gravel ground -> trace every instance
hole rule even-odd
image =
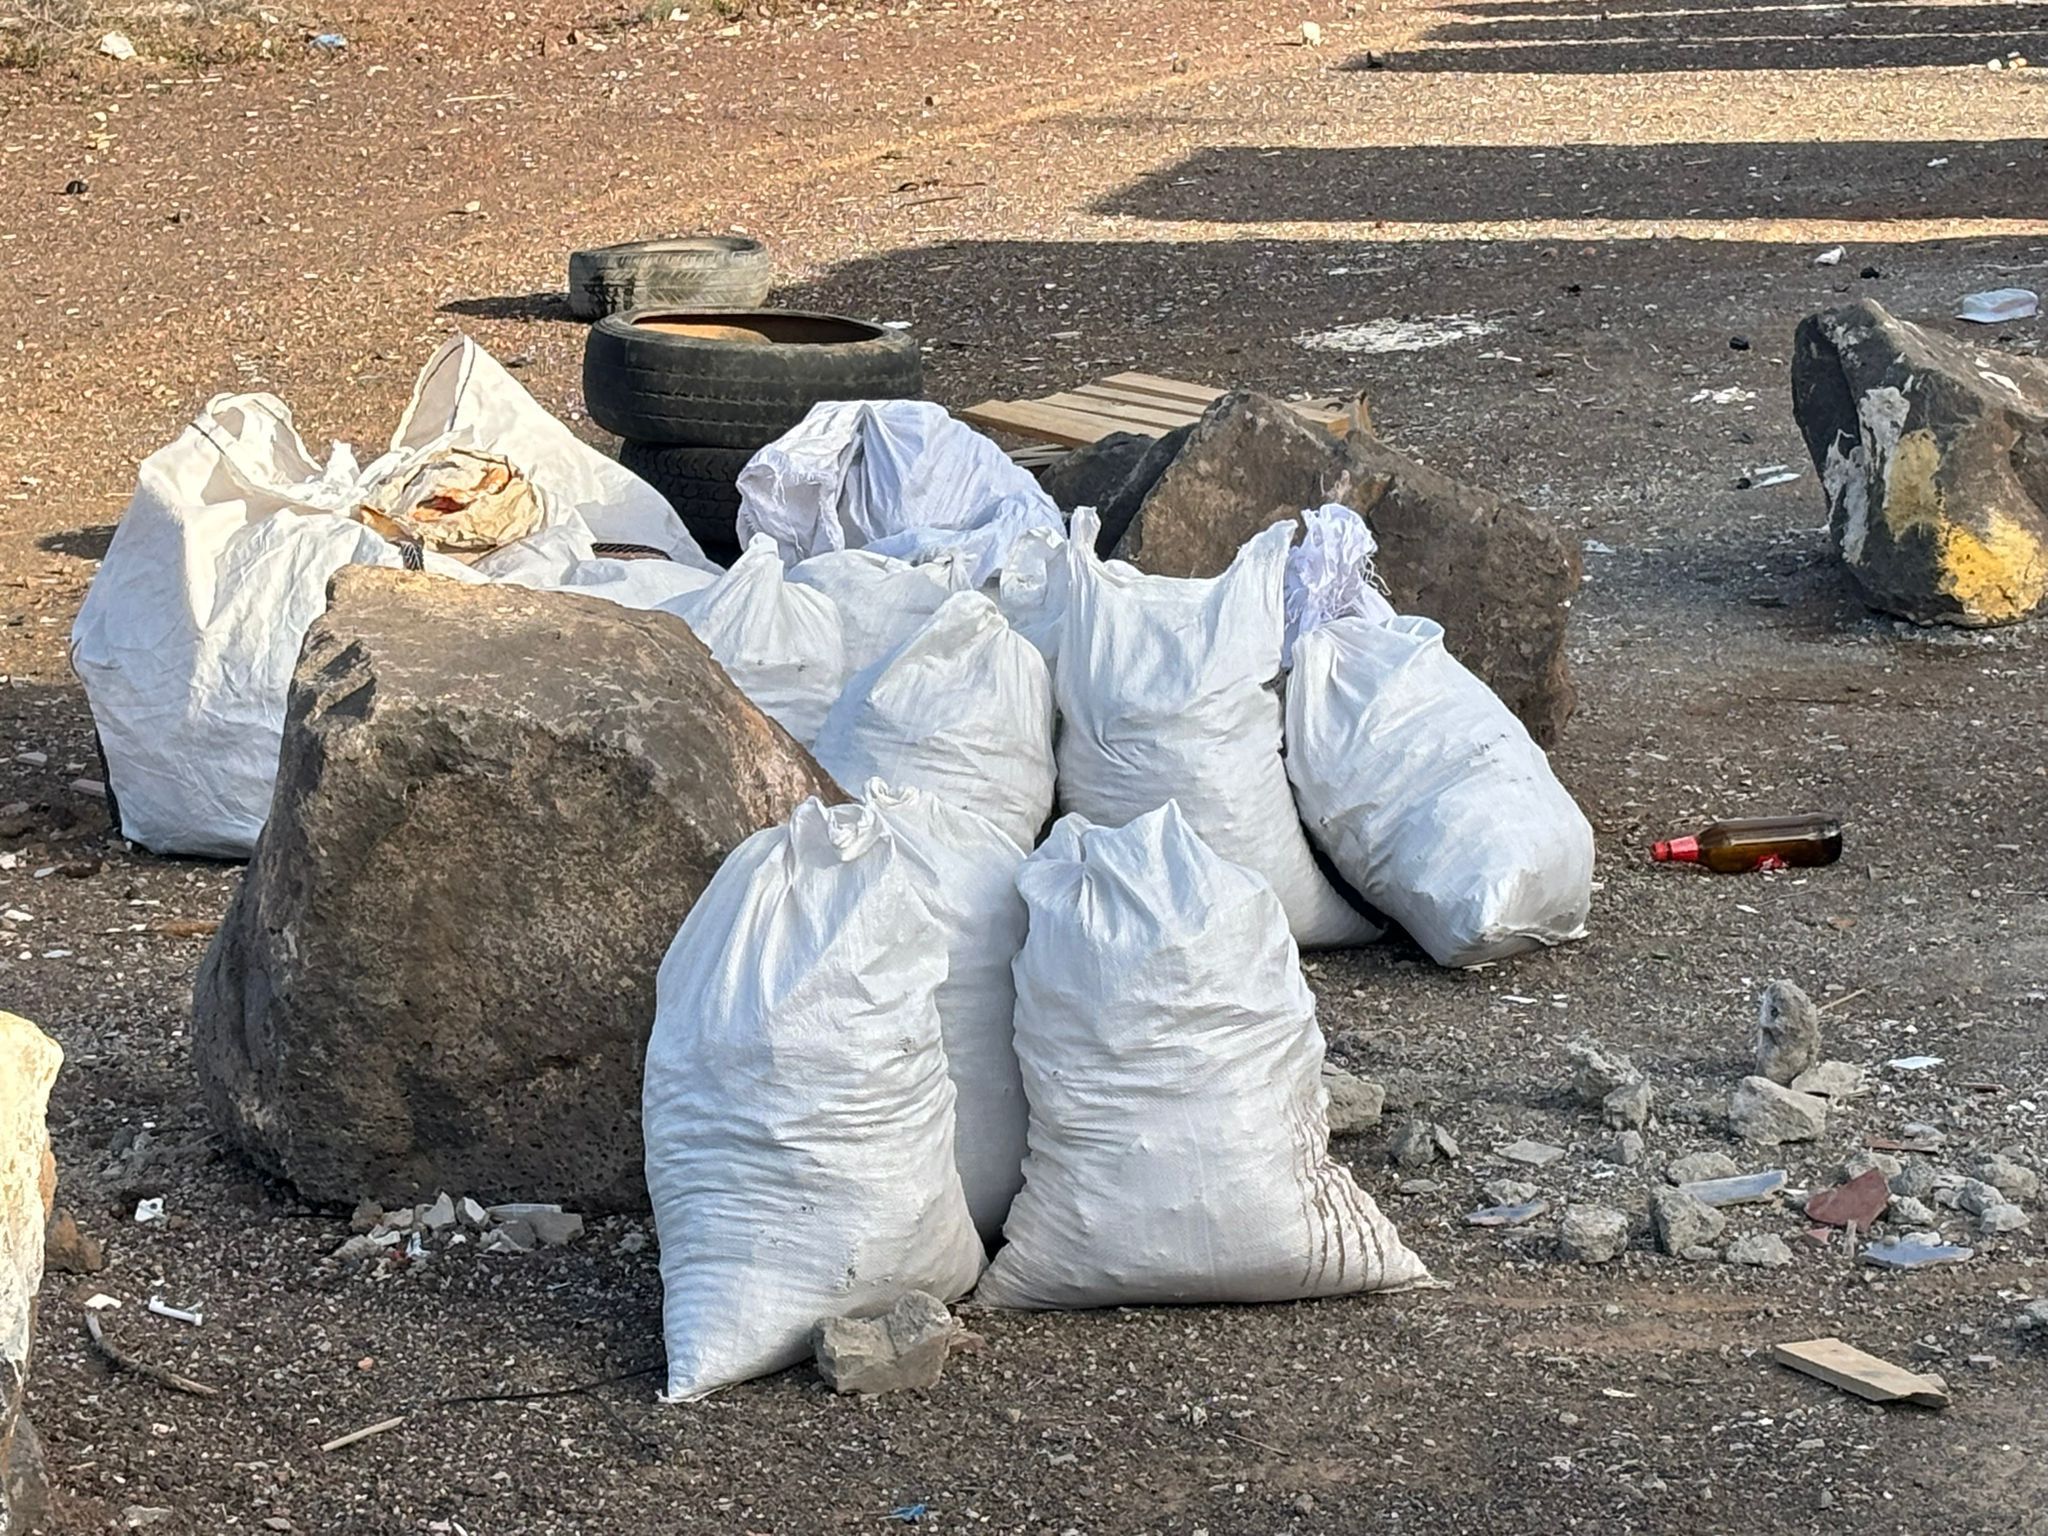
[[[0,802],[29,802],[2,830],[0,1002],[39,1020],[69,1053],[52,1111],[66,1204],[112,1251],[104,1273],[47,1280],[31,1401],[63,1499],[52,1531],[119,1529],[130,1506],[171,1509],[158,1531],[789,1532],[890,1528],[890,1512],[922,1503],[926,1528],[1095,1533],[1618,1530],[1991,1532],[2043,1528],[2044,1348],[2011,1328],[2022,1300],[2048,1291],[2038,1230],[1982,1240],[1966,1265],[1888,1278],[1807,1237],[1795,1206],[1736,1207],[1728,1233],[1787,1237],[1794,1262],[1762,1271],[1658,1254],[1644,1212],[1665,1160],[1706,1149],[1825,1188],[1867,1136],[1937,1126],[1944,1169],[2001,1148],[2048,1168],[2048,766],[2048,647],[2038,630],[1916,632],[1864,614],[1828,563],[1815,480],[1740,490],[1767,465],[1802,467],[1785,384],[1794,321],[1848,294],[1939,317],[1965,292],[2039,277],[2048,99],[2037,71],[1983,67],[2039,37],[2042,6],[1642,7],[1612,16],[1579,0],[1315,8],[1322,45],[1300,45],[1300,6],[1033,0],[896,6],[654,24],[579,6],[357,5],[312,22],[351,41],[325,56],[280,25],[270,54],[212,67],[79,56],[0,79],[0,256],[13,344],[0,350]],[[221,1148],[199,1108],[183,1032],[193,968],[236,872],[127,850],[71,781],[97,770],[62,638],[143,456],[217,390],[266,387],[290,399],[309,437],[381,438],[436,338],[465,327],[574,421],[581,336],[558,297],[564,248],[672,227],[744,228],[775,243],[790,301],[915,322],[941,400],[1048,389],[1123,367],[1279,389],[1363,387],[1391,441],[1538,507],[1588,551],[1571,644],[1583,704],[1556,758],[1598,829],[1602,884],[1585,944],[1502,967],[1445,975],[1398,945],[1312,963],[1332,1053],[1456,1135],[1460,1162],[1392,1170],[1381,1131],[1337,1145],[1449,1288],[1303,1306],[974,1317],[987,1342],[926,1398],[837,1400],[804,1369],[679,1410],[653,1402],[659,1281],[626,1222],[524,1259],[449,1250],[396,1274],[331,1263],[347,1214],[311,1211]],[[1874,1085],[1809,1146],[1746,1153],[1726,1135],[1760,985],[1793,977],[1824,1003],[1829,1054],[1872,1065]],[[1648,866],[1645,844],[1718,815],[1813,808],[1844,814],[1849,852],[1827,871],[1722,880]],[[1770,1364],[1771,1343],[1829,1333],[1950,1381],[1947,1412],[1874,1408]],[[1500,1175],[1633,1215],[1631,1250],[1601,1268],[1556,1259],[1553,1216],[1503,1233],[1462,1224]],[[1575,1102],[1560,1042],[1583,1033],[1633,1054],[1660,1095],[1642,1166],[1602,1161],[1611,1134]],[[96,1290],[125,1298],[108,1329],[130,1350],[222,1388],[204,1403],[104,1369],[83,1348],[81,1300]],[[1524,1173],[1496,1152],[1524,1135],[1570,1148],[1551,1169]],[[1419,351],[1362,351],[1392,320],[1448,341]],[[405,1426],[333,1454],[321,1442],[405,1411]],[[206,1313],[198,1329],[146,1315],[150,1295]],[[479,1403],[447,1400],[620,1379],[565,1395]],[[2031,354],[2044,332],[2031,320],[1989,340]],[[142,1196],[167,1199],[162,1226],[127,1219]]]

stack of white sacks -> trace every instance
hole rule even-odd
[[[1396,616],[1372,586],[1370,535],[1355,514],[1334,506],[1257,535],[1216,580],[1156,578],[1096,555],[1093,513],[1076,514],[1070,541],[1042,492],[983,439],[928,406],[825,406],[742,475],[744,559],[684,613],[737,680],[860,801],[831,809],[813,801],[733,854],[682,926],[660,973],[642,1116],[666,1296],[669,1398],[683,1401],[802,1359],[821,1317],[878,1314],[909,1289],[1018,1309],[1284,1300],[1391,1289],[1427,1278],[1422,1264],[1328,1150],[1322,1040],[1298,949],[1365,943],[1382,928],[1353,898],[1397,919],[1444,964],[1471,964],[1583,934],[1593,869],[1591,829],[1518,721],[1445,651],[1435,624]],[[759,621],[751,649],[703,626],[728,588]],[[947,527],[919,518],[920,485],[945,487]],[[1350,898],[1317,868],[1312,843],[1353,890]],[[837,604],[837,631],[812,600]]]
[[[152,460],[74,631],[74,658],[95,712],[128,835],[163,851],[246,854],[268,809],[287,685],[303,634],[341,563],[399,564],[401,550],[356,515],[357,504],[451,443],[504,456],[533,484],[538,530],[476,563],[426,557],[444,575],[581,591],[681,616],[756,704],[783,725],[860,803],[806,806],[735,851],[690,913],[662,966],[645,1082],[647,1171],[662,1251],[671,1398],[687,1398],[794,1363],[820,1317],[877,1313],[909,1289],[1028,1308],[1296,1299],[1401,1287],[1425,1269],[1327,1149],[1321,1037],[1297,950],[1366,943],[1394,918],[1442,964],[1466,965],[1581,936],[1591,895],[1591,829],[1519,722],[1445,650],[1438,625],[1394,614],[1372,584],[1370,533],[1341,506],[1265,530],[1213,581],[1158,578],[1096,555],[1093,513],[1065,522],[1036,482],[984,438],[923,402],[824,404],[741,475],[743,557],[725,573],[710,566],[649,489],[577,440],[469,342],[437,354],[387,455],[362,471],[343,447],[317,466],[269,397],[228,397]],[[672,562],[602,561],[591,546],[605,539],[662,548]]]

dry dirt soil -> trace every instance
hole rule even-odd
[[[1736,4],[1736,0],[1463,0],[1443,5],[965,0],[646,22],[636,12],[525,0],[411,6],[364,0],[265,26],[268,49],[166,41],[131,63],[66,53],[0,79],[0,801],[29,804],[6,828],[0,1004],[27,1014],[68,1054],[52,1110],[64,1202],[111,1250],[102,1274],[51,1275],[31,1396],[61,1500],[47,1528],[120,1529],[130,1508],[164,1509],[160,1532],[806,1533],[922,1527],[1097,1536],[1383,1531],[1993,1532],[2045,1528],[2048,1347],[2012,1327],[2019,1303],[2048,1289],[2037,1230],[1978,1242],[1969,1262],[1890,1278],[1809,1240],[1795,1207],[1740,1208],[1730,1233],[1776,1232],[1796,1259],[1773,1272],[1657,1254],[1643,1229],[1620,1262],[1562,1263],[1546,1220],[1507,1235],[1465,1227],[1498,1146],[1542,1136],[1573,1150],[1531,1177],[1552,1198],[1614,1203],[1639,1221],[1663,1159],[1700,1148],[1790,1167],[1795,1186],[1821,1188],[1867,1136],[1926,1121],[1949,1168],[2004,1147],[2040,1162],[2048,1150],[2048,638],[2038,629],[1927,632],[1867,615],[1830,565],[1822,505],[1788,411],[1788,346],[1796,319],[1819,306],[1870,295],[1912,317],[1944,317],[1964,292],[2038,283],[2048,249],[2048,70],[1986,66],[2038,52],[2048,62],[2042,4]],[[1395,1298],[1239,1309],[979,1316],[986,1352],[960,1358],[930,1395],[867,1402],[830,1396],[806,1368],[682,1409],[655,1402],[659,1282],[651,1252],[596,1224],[579,1246],[505,1259],[458,1249],[399,1274],[331,1263],[347,1214],[310,1209],[236,1160],[210,1131],[195,1090],[184,1031],[201,937],[238,877],[228,868],[128,849],[70,784],[94,772],[87,706],[66,665],[65,637],[137,464],[212,394],[265,388],[290,400],[307,435],[377,442],[403,405],[414,368],[460,327],[498,354],[549,408],[579,424],[579,332],[559,297],[570,246],[683,228],[745,229],[774,244],[787,301],[912,322],[938,399],[960,405],[1127,368],[1280,390],[1364,388],[1383,435],[1446,468],[1519,496],[1585,546],[1571,648],[1583,701],[1556,764],[1598,832],[1602,883],[1584,943],[1492,970],[1440,973],[1393,945],[1312,968],[1334,1054],[1441,1122],[1462,1144],[1403,1194],[1380,1132],[1337,1147],[1449,1287]],[[1727,1140],[1757,988],[1790,976],[1826,1002],[1831,1054],[1873,1065],[1877,1088],[1787,1159],[1743,1152]],[[1719,814],[1839,810],[1849,852],[1836,868],[1791,876],[1717,879],[1648,866],[1645,844]],[[1661,1095],[1643,1167],[1601,1161],[1607,1133],[1573,1103],[1559,1042],[1581,1032],[1634,1053]],[[1774,1341],[1831,1334],[1948,1378],[1954,1404],[1936,1413],[1878,1408],[1769,1362]],[[109,1331],[134,1353],[220,1387],[216,1400],[112,1374],[85,1349],[80,1301],[96,1290],[124,1300]],[[401,1428],[330,1454],[318,1446],[347,1430],[409,1412]],[[196,1329],[148,1315],[150,1295],[204,1311]],[[1978,339],[2031,354],[2038,319]],[[1383,351],[1390,320],[1444,344]],[[1797,481],[1744,489],[1773,465],[1807,469]],[[138,1197],[164,1197],[169,1219],[130,1220]],[[340,53],[312,50],[310,30],[348,38]]]

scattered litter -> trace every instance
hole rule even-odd
[[[401,1414],[348,1433],[323,1443],[319,1448],[323,1453],[336,1451],[350,1445],[397,1428],[406,1422],[406,1415]]]
[[[1497,1149],[1498,1155],[1509,1161],[1533,1167],[1545,1167],[1566,1156],[1564,1148],[1524,1138]]]
[[[1828,267],[1839,265],[1846,255],[1845,247],[1839,245],[1816,255],[1812,259],[1813,265],[1817,266]]]
[[[2034,317],[2039,313],[2039,297],[2035,291],[2019,288],[2005,288],[1970,294],[1961,300],[1955,313],[1957,319],[1983,324],[1997,324]]]
[[[1506,1227],[1520,1225],[1550,1210],[1550,1202],[1541,1198],[1521,1203],[1496,1205],[1473,1211],[1464,1218],[1468,1225],[1485,1227]]]
[[[1721,389],[1701,389],[1690,397],[1686,403],[1694,405],[1704,404],[1725,405],[1738,404],[1758,400],[1758,392],[1737,386],[1729,386]]]
[[[1896,1070],[1907,1071],[1918,1071],[1927,1070],[1944,1064],[1944,1058],[1931,1055],[1913,1055],[1891,1059],[1886,1065]]]
[[[1311,21],[1305,21],[1300,24],[1299,35],[1299,42],[1301,46],[1316,48],[1321,46],[1323,39],[1322,29],[1318,23]]]
[[[1974,1249],[1944,1242],[1932,1234],[1915,1233],[1870,1244],[1864,1248],[1862,1256],[1865,1261],[1883,1268],[1910,1269],[1969,1260],[1974,1254]]]
[[[87,1310],[96,1311],[118,1309],[123,1303],[117,1298],[103,1293],[95,1293],[82,1304]]]
[[[314,35],[309,40],[309,45],[315,49],[325,52],[340,52],[346,50],[349,45],[345,35],[333,31]]]
[[[203,1315],[200,1311],[181,1309],[167,1305],[160,1296],[152,1295],[147,1304],[147,1310],[155,1315],[196,1326],[203,1325]]]
[[[119,31],[109,31],[98,40],[97,51],[103,55],[118,61],[126,62],[135,59],[137,52],[135,46],[125,34]]]
[[[1749,488],[1764,489],[1792,483],[1803,478],[1802,473],[1784,465],[1771,465],[1751,471],[1748,477]]]
[[[165,1200],[161,1197],[139,1199],[132,1219],[138,1224],[146,1224],[161,1221],[165,1218]]]
[[[1842,827],[1837,817],[1815,814],[1786,817],[1732,819],[1713,823],[1694,835],[1654,843],[1651,856],[1655,862],[1699,864],[1717,873],[1737,873],[1793,867],[1816,867],[1836,863],[1842,852]]]
[[[1938,1409],[1947,1407],[1951,1400],[1945,1383],[1940,1376],[1914,1374],[1830,1336],[1796,1343],[1773,1345],[1772,1356],[1779,1363],[1875,1403],[1906,1403]]]
[[[1677,1187],[1703,1204],[1715,1208],[1729,1205],[1765,1201],[1778,1195],[1788,1185],[1788,1173],[1782,1169],[1772,1169],[1757,1173],[1686,1182]]]
[[[1308,349],[1360,355],[1372,355],[1429,350],[1492,334],[1499,329],[1498,323],[1468,313],[1427,317],[1389,318],[1357,323],[1295,337],[1297,344]]]
[[[1929,1137],[1915,1137],[1891,1138],[1871,1136],[1865,1138],[1865,1146],[1874,1151],[1897,1152],[1934,1153],[1942,1149],[1943,1138],[1938,1134]]]
[[[897,1507],[890,1511],[887,1518],[906,1524],[915,1524],[920,1522],[928,1512],[928,1506],[923,1503],[914,1503]]]
[[[1729,1246],[1725,1256],[1729,1264],[1761,1268],[1780,1268],[1790,1264],[1793,1257],[1790,1249],[1781,1237],[1768,1233],[1750,1233],[1739,1238]]]
[[[1867,1230],[1886,1209],[1891,1198],[1886,1176],[1881,1169],[1873,1168],[1842,1184],[1812,1196],[1805,1204],[1804,1211],[1809,1219],[1824,1225]]]

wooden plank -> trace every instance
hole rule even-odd
[[[1201,409],[1223,397],[1227,390],[1186,383],[1135,372],[1123,372],[1098,381],[1100,385],[1128,390],[1136,393],[1175,400]]]
[[[1127,393],[1099,384],[1088,384],[1066,392],[1114,408],[1120,408],[1169,416],[1182,425],[1198,420],[1203,408],[1190,403],[1183,403],[1161,397]]]
[[[1196,417],[1170,408],[1143,408],[1123,402],[1105,400],[1075,392],[1063,392],[1044,397],[1032,403],[1101,417],[1115,424],[1115,430],[1140,431],[1153,435],[1190,424]]]
[[[1902,1402],[1938,1409],[1948,1407],[1951,1397],[1940,1375],[1912,1373],[1832,1337],[1772,1346],[1774,1361],[1876,1403]]]
[[[959,412],[960,419],[987,430],[1006,432],[1072,447],[1086,446],[1117,430],[1126,430],[1107,418],[1046,406],[1034,401],[1011,402],[992,400]],[[1146,435],[1160,435],[1155,431],[1148,431]]]

